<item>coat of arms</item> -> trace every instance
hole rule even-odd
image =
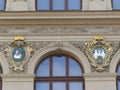
[[[89,44],[87,41],[86,46],[86,53],[89,59],[90,63],[96,70],[97,71],[104,71],[109,64],[110,62],[109,57],[111,56],[112,52],[112,46],[111,48],[110,44],[106,43],[104,37],[100,35],[96,36],[95,35],[93,42],[89,42]]]
[[[16,36],[14,39],[14,43],[13,41],[11,45],[7,45],[6,49],[4,50],[4,54],[7,59],[11,70],[18,73],[26,70],[27,66],[27,64],[30,58],[34,53],[34,52],[31,47],[31,45],[27,45],[25,41],[25,38],[22,36]]]

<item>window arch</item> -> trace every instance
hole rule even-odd
[[[6,0],[0,0],[0,11],[4,11],[6,6]]]
[[[43,59],[38,65],[35,71],[36,76],[35,81],[35,90],[84,90],[84,83],[83,74],[83,70],[80,64],[73,58],[67,55],[63,55],[59,56],[55,55],[50,55],[52,56],[48,56],[48,57]]]
[[[36,10],[40,11],[45,10],[81,10],[82,6],[82,0],[36,0]]]
[[[120,10],[120,0],[112,0],[113,11],[114,10]]]

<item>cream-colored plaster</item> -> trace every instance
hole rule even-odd
[[[2,77],[2,83],[3,81],[2,86],[2,90],[34,90],[34,74],[3,74]]]
[[[91,0],[89,4],[89,10],[106,10],[106,2],[103,0]]]
[[[9,74],[9,66],[6,59],[5,58],[3,54],[3,53],[0,52],[0,63],[3,70],[3,74]]]
[[[28,4],[28,7],[29,11],[36,11],[35,6],[35,4],[36,0],[27,0]]]
[[[85,11],[90,11],[94,10],[98,11],[101,10],[103,11],[106,10],[104,11],[108,10],[112,10],[112,7],[111,0],[83,0],[82,3],[82,10]]]
[[[14,11],[28,11],[28,2],[26,2],[23,0],[19,0],[12,3],[12,5],[11,10]]]
[[[13,0],[6,0],[6,6],[5,11],[11,11],[11,8]]]
[[[89,10],[89,0],[82,0],[82,10],[84,11],[87,10],[85,11]]]
[[[5,11],[35,11],[35,0],[7,0],[6,3],[6,7]]]
[[[116,74],[114,73],[91,73],[89,74],[84,74],[85,82],[85,90],[116,90]]]
[[[105,0],[106,2],[107,11],[108,10],[112,10],[112,0]]]

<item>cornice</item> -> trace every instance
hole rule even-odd
[[[85,11],[83,12],[1,12],[0,15],[0,25],[119,25],[120,23],[120,12],[116,11],[111,11],[97,12],[93,11],[95,12],[89,12]]]
[[[92,11],[87,12],[89,11],[84,12],[86,11],[78,12],[69,12],[65,11],[67,12],[63,11],[64,12],[60,11],[62,12],[4,12],[0,13],[0,19],[86,19],[90,18],[88,19],[95,18],[120,18],[120,12],[116,11],[99,11],[101,12],[95,11],[94,12]]]

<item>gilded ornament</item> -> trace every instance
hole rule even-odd
[[[27,69],[27,64],[32,56],[34,55],[34,52],[31,46],[32,45],[27,45],[26,41],[25,43],[25,38],[22,36],[18,36],[14,37],[14,42],[13,40],[12,44],[6,46],[5,50],[4,51],[4,55],[7,59],[11,70],[14,72],[18,73],[23,72]]]
[[[93,42],[87,42],[85,43],[86,47],[86,53],[89,59],[91,66],[93,66],[96,70],[97,71],[105,71],[105,69],[109,66],[110,62],[110,59],[109,59],[111,55],[113,50],[112,49],[112,48],[109,43],[107,43],[105,42],[105,38],[101,35],[96,35],[98,36],[94,36],[94,38]]]

